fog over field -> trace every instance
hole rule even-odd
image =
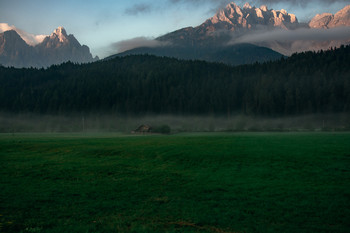
[[[275,118],[253,117],[241,115],[223,116],[184,116],[162,115],[134,116],[125,116],[109,114],[85,114],[58,115],[18,114],[0,113],[0,133],[33,132],[114,132],[129,133],[134,130],[139,126],[145,124],[154,128],[166,125],[171,128],[171,133],[188,132],[205,132],[266,131],[339,131],[350,130],[350,116],[347,114],[328,114],[308,115],[292,117]]]

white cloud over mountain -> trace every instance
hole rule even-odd
[[[112,44],[112,49],[119,52],[119,53],[122,52],[135,48],[142,47],[147,47],[152,48],[167,45],[167,43],[156,40],[152,38],[142,37],[138,37],[132,39],[120,41]]]
[[[0,23],[0,33],[7,31],[12,30],[16,31],[21,37],[28,45],[34,46],[42,42],[47,35],[36,35],[28,33],[20,29],[19,29],[12,25],[10,26],[9,24],[5,23]]]
[[[337,27],[339,28],[323,29],[317,29],[301,28],[293,30],[276,29],[272,30],[268,30],[254,31],[247,33],[240,37],[234,39],[233,43],[257,43],[261,42],[282,41],[288,42],[297,40],[304,41],[318,41],[339,40],[343,40],[350,39],[350,27]]]

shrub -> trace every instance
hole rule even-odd
[[[157,133],[166,134],[170,134],[171,130],[170,126],[166,125],[161,125],[163,126],[155,127],[153,130],[153,132]]]

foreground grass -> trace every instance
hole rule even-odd
[[[288,133],[248,134],[209,134],[160,136],[83,135],[43,134],[0,135],[0,232],[349,232],[350,226],[350,133]]]

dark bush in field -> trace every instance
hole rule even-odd
[[[154,133],[169,134],[171,133],[171,129],[170,126],[166,125],[162,125],[158,127],[155,127],[153,130]]]

